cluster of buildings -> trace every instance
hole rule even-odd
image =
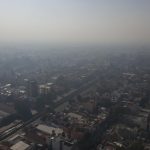
[[[0,149],[13,150],[92,150],[135,150],[138,146],[142,150],[146,150],[150,149],[150,83],[150,76],[146,67],[138,66],[136,63],[131,65],[129,62],[120,63],[120,58],[110,60],[113,62],[97,66],[97,72],[93,64],[86,65],[72,71],[67,71],[62,75],[53,78],[53,82],[37,83],[36,81],[25,79],[25,84],[16,88],[12,87],[10,83],[0,88],[1,95],[0,112],[0,121],[4,118],[9,116],[9,114],[17,114],[17,109],[14,109],[16,99],[21,101],[28,102],[32,115],[35,118],[37,114],[40,116],[23,126],[24,122],[20,120],[13,121],[4,128],[0,128],[1,134],[5,134],[16,127],[21,125],[21,128],[12,133],[0,142]],[[44,112],[39,110],[36,106],[38,99],[38,105],[44,105]],[[9,107],[9,113],[5,106]],[[78,85],[83,85],[87,85],[82,87]],[[76,79],[79,83],[75,83]],[[51,110],[47,109],[51,106]]]
[[[116,88],[117,89],[109,94],[108,93],[111,104],[111,105],[115,105],[109,108],[113,109],[110,112],[115,115],[110,115],[114,120],[110,126],[109,126],[104,134],[102,139],[99,143],[97,147],[97,150],[101,150],[110,149],[114,150],[119,149],[137,149],[137,147],[140,147],[140,149],[150,149],[150,134],[149,125],[150,109],[149,85],[148,85],[150,77],[149,75],[145,73],[141,74],[127,73],[122,73],[121,78],[115,82],[120,82],[119,80],[121,79],[121,84]]]

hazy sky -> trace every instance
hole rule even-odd
[[[89,43],[93,44],[102,43],[139,43],[144,44],[150,42],[150,0],[0,0],[0,43],[20,42],[41,43]]]

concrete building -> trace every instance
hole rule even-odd
[[[31,149],[30,145],[29,145],[26,143],[22,141],[20,141],[9,148],[12,150],[30,150]]]

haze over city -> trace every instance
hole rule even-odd
[[[0,150],[150,150],[150,0],[0,0]]]
[[[150,1],[148,0],[93,0],[95,1],[87,0],[43,0],[45,1],[37,0],[0,0],[0,43],[27,43],[62,44],[104,44],[139,44],[143,45],[145,44],[149,44],[150,38]]]

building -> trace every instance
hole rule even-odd
[[[39,88],[39,94],[44,95],[46,95],[50,93],[51,91],[51,87],[47,85],[40,85]]]
[[[28,96],[33,97],[39,96],[38,95],[38,85],[36,81],[26,81],[27,83],[27,92]]]
[[[15,144],[10,147],[11,150],[30,150],[31,149],[30,145],[29,145],[26,143],[22,141],[19,141],[19,142]]]
[[[36,128],[36,129],[45,134],[50,135],[55,134],[57,136],[63,132],[63,130],[59,128],[56,128],[48,126],[43,124],[39,124]]]

